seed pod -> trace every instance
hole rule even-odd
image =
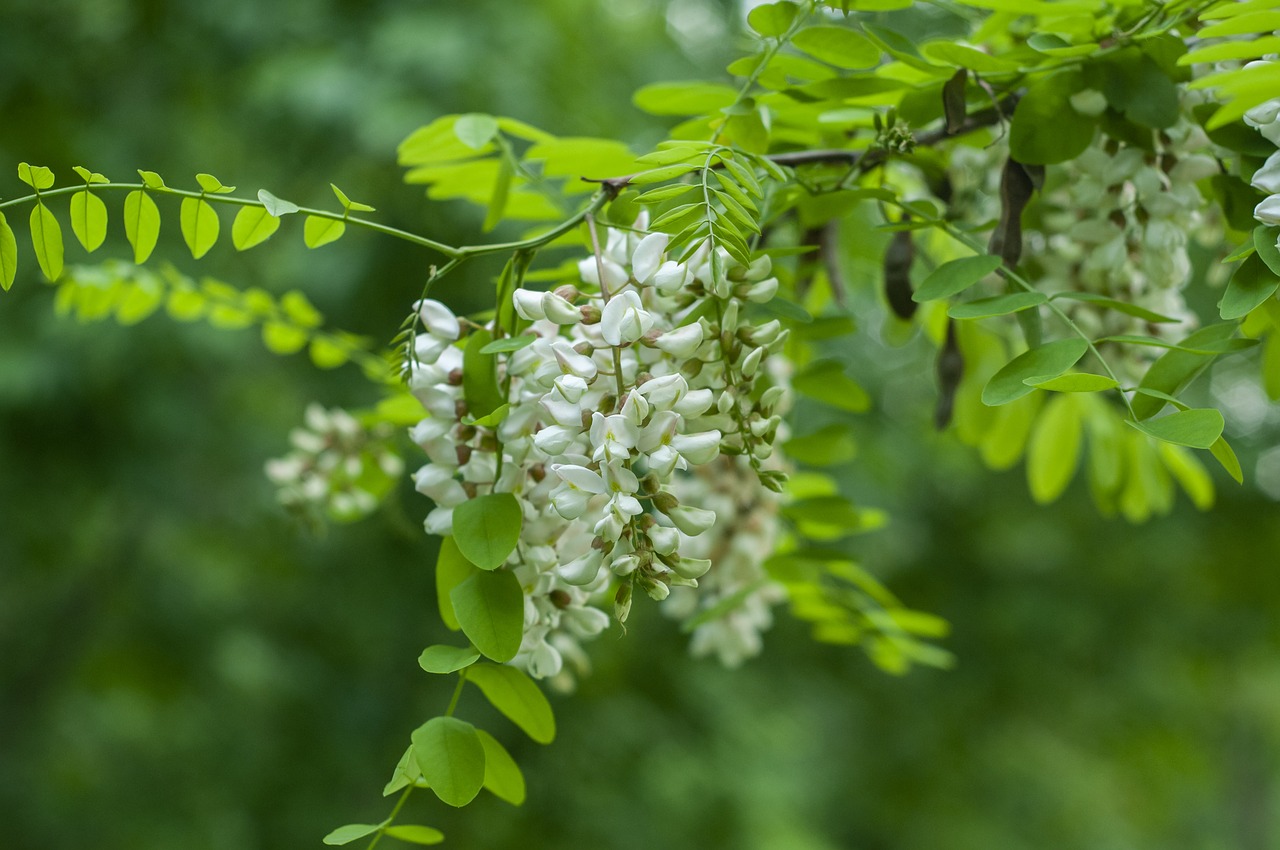
[[[1001,205],[1001,218],[989,241],[989,253],[1000,256],[1008,268],[1016,267],[1022,253],[1023,243],[1021,218],[1024,210],[1035,190],[1032,174],[1021,164],[1009,157],[1002,170],[1000,189]]]
[[[895,233],[887,246],[883,263],[884,288],[886,299],[891,309],[900,319],[909,320],[914,314],[918,305],[912,298],[913,291],[910,278],[910,271],[915,251],[911,230],[902,230]],[[904,214],[902,221],[906,222],[910,220],[909,216]]]
[[[958,344],[954,320],[949,319],[944,343],[938,354],[936,365],[939,389],[935,412],[935,427],[939,430],[945,430],[952,418],[956,393],[964,372],[964,359]]]

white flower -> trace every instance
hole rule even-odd
[[[419,300],[415,305],[421,320],[431,335],[449,341],[457,340],[461,332],[459,321],[451,310],[441,302],[431,299]]]
[[[588,585],[597,578],[603,559],[603,551],[591,547],[586,553],[565,564],[556,567],[555,572],[566,583],[577,586]]]
[[[668,295],[678,291],[688,284],[691,278],[688,267],[673,261],[666,261],[654,274],[651,282],[657,288],[660,293]]]
[[[575,519],[585,513],[590,498],[594,495],[604,494],[606,490],[605,482],[599,474],[582,466],[563,464],[552,465],[552,471],[561,479],[562,484],[551,493],[553,507],[565,519]]]
[[[600,327],[603,338],[612,347],[636,341],[654,325],[654,317],[643,308],[638,294],[633,289],[614,295],[602,310]]]
[[[618,263],[606,258],[601,258],[598,262],[595,257],[589,257],[579,262],[578,266],[581,278],[584,282],[594,285],[611,294],[615,292],[628,282],[629,276],[626,270]],[[602,284],[600,274],[602,268],[604,273],[604,279]]]
[[[621,414],[614,414],[606,417],[597,410],[593,413],[589,436],[590,442],[595,448],[592,460],[612,462],[629,458],[631,448],[635,447],[639,435],[637,425]]]
[[[631,260],[632,274],[637,282],[644,285],[649,283],[662,264],[662,259],[669,240],[668,233],[655,232],[647,235],[639,241]]]
[[[553,292],[547,292],[542,294],[540,306],[547,319],[560,325],[570,325],[580,323],[582,316],[578,308],[573,306],[569,301]]]
[[[513,304],[518,315],[526,320],[535,321],[547,319],[546,314],[542,306],[542,298],[545,293],[522,289],[516,289],[513,293]]]
[[[1269,197],[1257,205],[1254,212],[1254,217],[1263,223],[1272,226],[1280,225],[1280,194],[1276,194]]]
[[[674,374],[651,379],[639,387],[638,391],[645,396],[652,406],[658,410],[669,410],[688,393],[688,385],[685,379],[680,374]]]
[[[581,431],[559,425],[552,425],[544,428],[534,435],[534,445],[541,451],[553,457],[563,454],[577,437]]]
[[[700,323],[695,322],[675,330],[664,332],[656,341],[656,346],[665,353],[678,360],[683,360],[693,356],[704,340],[704,330]]]
[[[1276,151],[1268,158],[1262,167],[1257,170],[1250,181],[1255,188],[1272,195],[1280,193],[1280,151]]]
[[[667,511],[666,514],[673,524],[683,532],[691,536],[696,536],[710,529],[716,521],[717,517],[714,511],[684,505],[680,505]]]
[[[695,390],[691,390],[675,403],[673,407],[674,411],[686,419],[691,419],[699,417],[709,409],[715,400],[712,390],[705,388]]]
[[[598,370],[593,360],[589,357],[578,353],[567,340],[559,339],[552,342],[552,350],[561,369],[564,373],[574,375],[588,382],[595,378]]]
[[[778,289],[779,283],[777,277],[770,277],[753,284],[745,291],[744,296],[747,300],[757,303],[764,303],[770,301],[775,295]]]
[[[458,505],[468,498],[461,483],[454,478],[455,468],[441,464],[429,464],[420,468],[414,475],[415,488],[440,506],[451,507]]]
[[[671,440],[671,446],[691,464],[704,464],[710,462],[719,455],[719,448],[722,436],[719,431],[712,430],[693,434],[675,435]]]

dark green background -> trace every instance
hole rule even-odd
[[[928,431],[930,388],[913,348],[887,357],[873,347],[861,357],[888,370],[869,378],[884,411],[859,419],[860,459],[841,471],[847,491],[893,511],[891,526],[857,544],[865,562],[908,602],[952,621],[956,670],[885,677],[856,650],[819,646],[784,616],[760,658],[738,672],[687,659],[673,627],[642,605],[625,640],[614,630],[590,647],[598,668],[573,698],[554,697],[561,733],[552,747],[536,747],[469,693],[460,709],[503,739],[525,768],[530,800],[519,810],[487,797],[460,813],[418,794],[409,818],[445,828],[455,848],[930,848],[1280,848],[1279,524],[1274,504],[1227,483],[1214,513],[1189,511],[1139,528],[1097,518],[1079,483],[1052,509],[1032,507],[1019,473],[986,474],[967,451]],[[318,846],[322,834],[343,822],[380,820],[389,806],[378,795],[412,728],[446,704],[450,685],[417,669],[417,652],[439,637],[431,582],[432,543],[415,529],[428,504],[405,486],[394,510],[316,538],[285,517],[261,471],[311,401],[358,408],[376,397],[354,370],[319,374],[301,358],[272,358],[249,331],[221,332],[155,317],[132,329],[58,319],[25,244],[22,273],[0,312],[0,847],[244,850]],[[251,191],[260,186],[303,204],[330,204],[328,181],[377,206],[383,220],[451,242],[475,241],[481,214],[456,205],[429,205],[398,181],[395,142],[441,113],[477,110],[512,115],[562,135],[618,135],[644,146],[663,130],[630,106],[629,92],[645,82],[715,74],[733,54],[737,18],[709,2],[330,2],[7,0],[0,9],[0,195],[20,195],[16,162],[50,165],[65,180],[79,163],[124,181],[140,166],[187,187],[200,170]],[[312,254],[290,230],[244,256],[223,245],[195,265],[180,244],[170,207],[157,258],[243,286],[305,290],[335,325],[387,340],[419,289],[429,254],[363,233]],[[488,270],[479,265],[449,290],[462,309],[483,302]],[[726,28],[701,39],[667,23],[703,19]],[[123,257],[116,217],[110,254]]]

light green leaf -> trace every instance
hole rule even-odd
[[[280,227],[280,219],[270,214],[265,207],[247,206],[241,208],[234,221],[232,234],[233,244],[238,252],[247,250],[267,240]]]
[[[180,210],[180,224],[183,237],[194,258],[198,259],[205,255],[215,244],[220,230],[219,219],[211,204],[202,199],[188,197],[183,199]]]
[[[793,378],[793,387],[797,392],[836,408],[852,412],[862,412],[870,407],[870,399],[865,390],[844,373],[844,366],[837,360],[822,360],[812,363]]]
[[[794,3],[781,0],[781,2],[769,3],[757,6],[750,11],[747,20],[749,26],[759,35],[767,38],[780,36],[785,34],[794,21],[799,11],[799,7]]]
[[[513,573],[507,570],[498,570],[490,572],[477,571],[453,588],[449,595],[456,618],[463,632],[485,656],[495,661],[506,662],[514,658],[519,649],[523,634],[524,608],[522,587]]]
[[[412,733],[413,751],[422,775],[438,798],[450,806],[463,807],[476,797],[483,786],[485,771],[485,752],[476,730],[471,724],[453,717],[434,717]]]
[[[452,518],[454,540],[463,556],[482,570],[493,570],[503,565],[518,543],[522,522],[521,508],[512,493],[490,493],[463,502],[454,508]]]
[[[38,191],[50,188],[54,185],[55,179],[54,173],[48,168],[43,166],[32,166],[25,162],[21,162],[18,166],[18,175],[20,180]]]
[[[384,797],[396,792],[421,779],[420,771],[413,753],[412,743],[402,755],[393,771],[392,777],[384,787],[383,792]]]
[[[1271,271],[1274,275],[1280,275],[1280,228],[1272,226],[1258,226],[1253,233],[1253,244],[1256,248],[1257,254]]]
[[[134,190],[127,194],[124,205],[124,214],[126,237],[133,248],[135,263],[143,264],[151,254],[158,240],[161,221],[158,207],[148,193],[142,190]]]
[[[101,184],[110,182],[108,178],[99,173],[90,171],[89,169],[77,165],[73,166],[73,170],[79,176],[88,184]]]
[[[138,172],[145,186],[150,189],[161,189],[166,188],[164,181],[156,172],[138,169]]]
[[[962,67],[980,73],[1001,73],[1018,70],[1018,63],[1002,57],[992,55],[970,47],[949,41],[935,41],[921,46],[921,53],[925,58],[935,62],[955,67]]]
[[[323,317],[309,301],[303,292],[292,290],[283,295],[280,300],[280,307],[288,318],[296,324],[306,327],[319,327],[323,322]]]
[[[1107,297],[1097,293],[1083,292],[1059,292],[1052,295],[1051,300],[1065,299],[1090,303],[1142,319],[1151,323],[1180,323],[1181,319],[1164,315],[1128,302]]]
[[[1027,378],[1047,378],[1062,374],[1080,360],[1088,349],[1088,343],[1082,339],[1072,338],[1049,343],[1027,351],[1012,360],[994,374],[982,391],[982,402],[989,406],[998,406],[1030,394],[1035,388],[1025,383]]]
[[[1158,445],[1159,454],[1165,466],[1181,486],[1198,509],[1207,510],[1213,506],[1215,495],[1212,479],[1202,463],[1191,453],[1184,448],[1170,443],[1163,442]]]
[[[633,102],[636,107],[652,115],[665,116],[692,116],[714,113],[735,102],[737,92],[734,88],[722,84],[697,81],[653,83],[642,87],[633,95]],[[682,162],[689,160],[687,155],[671,161]]]
[[[1280,287],[1280,278],[1272,271],[1258,254],[1254,254],[1243,261],[1233,273],[1218,305],[1221,317],[1225,320],[1237,319],[1244,316],[1273,296]]]
[[[1000,257],[988,255],[979,255],[950,261],[941,265],[928,274],[912,295],[913,301],[922,302],[946,298],[959,293],[978,282],[1001,266],[1002,262]]]
[[[375,210],[375,208],[366,204],[352,201],[339,187],[331,183],[331,189],[339,201],[346,211],[355,211],[370,212]]]
[[[457,138],[470,148],[479,151],[499,133],[499,126],[497,120],[492,116],[480,113],[472,113],[459,116],[453,126],[453,131]]]
[[[16,237],[11,227],[7,222],[2,212],[0,212],[0,284],[6,292],[10,289],[16,277],[17,261],[17,246]]]
[[[289,201],[278,198],[268,191],[264,189],[258,191],[257,197],[269,214],[278,218],[290,214],[298,212],[300,208],[295,204]]]
[[[323,843],[327,845],[336,846],[344,845],[370,835],[382,828],[383,824],[349,824],[335,829],[323,838]]]
[[[309,349],[309,355],[314,365],[322,369],[333,369],[341,366],[349,361],[349,351],[337,342],[334,338],[327,335],[318,335],[312,339]]]
[[[311,215],[306,218],[304,226],[304,242],[308,248],[314,249],[337,240],[345,233],[345,222],[338,220]]]
[[[422,845],[432,845],[442,843],[445,836],[440,830],[422,825],[398,825],[389,827],[385,831],[385,835],[405,842]]]
[[[513,666],[479,663],[467,671],[467,681],[479,687],[491,704],[538,743],[549,744],[554,740],[556,730],[554,716],[550,705],[544,694],[527,674]]]
[[[304,330],[293,325],[271,321],[264,324],[262,330],[262,339],[266,348],[273,353],[279,355],[287,355],[299,352],[307,343],[310,335]]]
[[[1036,307],[1047,302],[1047,296],[1037,291],[1023,291],[955,304],[948,310],[948,315],[955,319],[976,319],[1007,315]]]
[[[517,806],[522,805],[526,797],[525,780],[519,767],[507,751],[493,736],[481,729],[476,729],[485,751],[485,776],[484,787],[500,799]]]
[[[849,28],[835,26],[814,26],[799,30],[790,42],[797,48],[812,57],[842,69],[852,70],[874,67],[880,62],[881,50],[867,38]]]
[[[74,234],[87,251],[92,252],[99,248],[106,237],[108,217],[105,203],[101,199],[86,190],[73,195],[70,204],[71,223]]]
[[[539,337],[534,334],[526,334],[519,336],[505,338],[493,341],[480,348],[479,354],[490,354],[514,352],[530,345]]]
[[[235,190],[235,186],[226,186],[222,184],[220,180],[212,175],[205,173],[200,173],[196,175],[196,179],[203,192],[213,194],[224,194],[229,193]]]
[[[505,401],[497,377],[497,359],[494,355],[483,353],[483,349],[492,342],[492,334],[486,329],[477,329],[468,336],[463,357],[463,391],[468,413],[473,417],[482,417],[494,411]]]
[[[49,281],[56,281],[61,274],[63,266],[63,244],[60,226],[52,212],[42,203],[37,203],[30,215],[30,228],[33,245],[40,268]]]
[[[451,595],[453,589],[478,571],[461,553],[451,535],[441,539],[435,570],[435,581],[438,605],[442,620],[449,630],[457,631],[461,628],[454,610]]]
[[[1221,436],[1224,426],[1224,419],[1220,411],[1213,409],[1189,409],[1176,412],[1160,418],[1137,422],[1126,420],[1126,424],[1162,441],[1194,448],[1209,449],[1214,446]]]
[[[785,444],[785,451],[788,458],[805,464],[816,466],[826,466],[848,462],[856,456],[857,448],[853,435],[848,425],[841,423],[833,423],[819,429],[813,433],[791,437]]]
[[[1141,382],[1141,386],[1176,396],[1210,361],[1212,356],[1174,349],[1165,353],[1148,369]],[[1179,344],[1189,349],[1197,349],[1211,344],[1222,343],[1233,336],[1239,325],[1234,322],[1225,322],[1203,328],[1189,335]],[[1139,419],[1145,419],[1159,412],[1166,403],[1153,397],[1139,396],[1132,400],[1133,408]]]
[[[504,421],[510,410],[510,404],[504,403],[490,413],[478,418],[473,418],[468,415],[463,417],[462,422],[466,425],[474,425],[489,428],[495,428]]]
[[[1241,465],[1234,451],[1224,438],[1219,437],[1209,449],[1219,463],[1237,483],[1243,484],[1243,473]]]
[[[1039,377],[1028,378],[1023,381],[1031,386],[1041,389],[1062,393],[1097,392],[1115,388],[1119,386],[1117,381],[1107,376],[1088,373],[1069,373],[1046,379]]]
[[[470,646],[465,648],[446,645],[435,645],[427,647],[420,655],[419,663],[423,670],[430,673],[441,674],[451,673],[468,666],[475,662],[479,657],[479,652]]]
[[[1096,119],[1076,112],[1069,98],[1084,87],[1081,75],[1076,71],[1063,71],[1040,79],[1029,87],[1026,94],[1016,106],[1010,128],[1010,154],[1019,163],[1043,165],[1054,164],[1075,158],[1088,147],[1094,136]]]
[[[128,286],[116,305],[116,318],[121,325],[129,326],[140,322],[152,314],[162,304],[164,293],[159,283],[146,279],[135,281],[132,286]]]
[[[1082,432],[1082,423],[1078,405],[1069,396],[1056,396],[1046,404],[1031,433],[1027,450],[1027,472],[1029,489],[1034,500],[1040,504],[1048,504],[1058,498],[1074,476],[1079,457]]]

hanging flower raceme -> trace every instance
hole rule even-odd
[[[669,255],[666,233],[643,233],[643,219],[633,231],[609,230],[598,253],[580,262],[580,284],[545,292],[516,289],[512,303],[531,343],[510,352],[479,356],[448,307],[430,299],[417,305],[422,326],[406,368],[409,386],[430,414],[411,433],[431,461],[415,473],[415,486],[437,504],[425,521],[429,533],[452,534],[454,509],[471,499],[495,493],[514,495],[522,518],[518,542],[503,567],[514,572],[525,595],[524,635],[514,662],[536,677],[571,681],[569,667],[581,672],[587,663],[579,643],[607,627],[608,592],[618,621],[625,621],[636,589],[656,600],[666,599],[674,586],[695,594],[704,579],[722,595],[741,583],[743,557],[752,562],[745,572],[757,577],[768,545],[731,558],[733,578],[716,578],[719,530],[740,519],[731,500],[706,498],[721,477],[764,494],[780,490],[784,476],[769,459],[790,391],[773,383],[763,363],[781,350],[787,335],[777,321],[757,325],[745,318],[748,305],[770,300],[778,287],[766,256],[746,268],[707,242],[681,260]],[[499,393],[483,410],[472,411],[476,369],[490,370]],[[753,640],[744,636],[736,649],[716,650],[728,662],[752,653]],[[777,519],[771,511],[753,519],[767,540]],[[501,333],[492,325],[478,331],[487,340]],[[751,608],[767,607],[774,597],[765,594]],[[755,615],[752,629],[764,628],[768,617]]]

